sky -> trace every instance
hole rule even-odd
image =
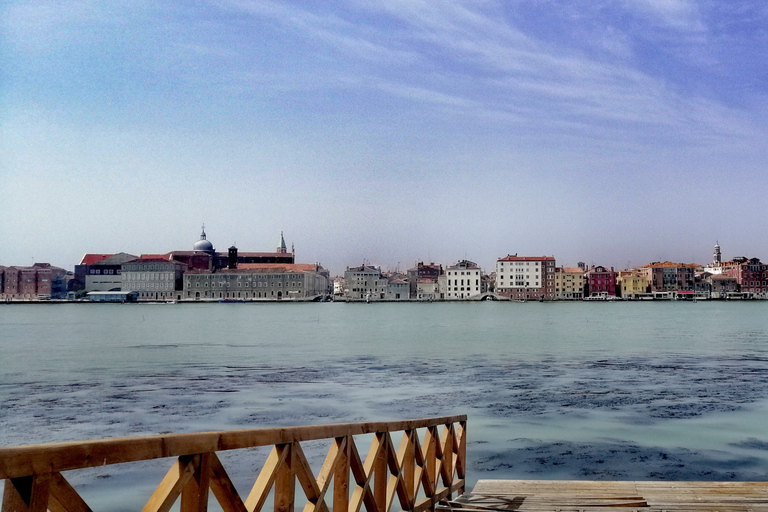
[[[321,263],[335,274],[364,262],[390,270],[411,268],[417,260],[450,265],[465,257],[491,272],[497,258],[510,254],[555,256],[558,265],[575,266],[576,262],[625,268],[657,261],[708,262],[718,240],[725,258],[744,255],[768,260],[768,4],[762,1],[680,0],[493,0],[185,1],[3,1],[0,12],[0,266],[48,262],[71,270],[84,253],[158,253],[191,249],[203,225],[216,250],[273,251],[282,231],[300,263]]]

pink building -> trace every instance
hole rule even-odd
[[[586,274],[587,284],[590,297],[591,296],[605,295],[610,296],[616,296],[616,272],[612,269],[614,268],[608,269],[602,266],[593,266]]]

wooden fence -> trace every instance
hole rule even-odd
[[[86,512],[92,510],[60,472],[99,466],[170,457],[177,458],[142,510],[147,512],[168,511],[180,497],[180,512],[207,511],[210,491],[225,512],[255,512],[261,510],[272,491],[275,512],[293,512],[296,505],[296,481],[307,499],[302,512],[359,512],[363,506],[368,512],[389,512],[396,500],[403,511],[420,512],[433,509],[438,501],[464,491],[466,456],[466,415],[458,416],[387,422],[356,423],[137,437],[0,448],[0,478],[5,480],[1,512]],[[219,451],[260,447],[273,447],[246,499],[242,499],[217,455]],[[329,439],[330,449],[316,477],[302,449],[301,442]],[[364,461],[360,456],[354,436],[373,433],[373,440]],[[403,431],[398,448],[393,447],[392,433]],[[325,498],[332,484],[331,495]]]

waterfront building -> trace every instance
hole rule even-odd
[[[663,262],[654,262],[638,269],[648,282],[650,292],[656,294],[663,292],[673,293],[678,296],[685,295],[693,295],[695,287],[695,272],[701,267],[696,264],[677,263],[667,261]]]
[[[712,288],[711,279],[712,275],[707,272],[697,271],[694,277],[694,296],[697,298],[710,299],[712,292]]]
[[[344,296],[349,300],[384,300],[386,296],[388,284],[379,267],[364,264],[356,267],[347,267],[344,277],[346,285],[344,292]]]
[[[738,291],[750,298],[759,298],[763,299],[768,298],[768,265],[764,264],[757,258],[737,257],[730,261],[721,263],[722,275],[735,278],[738,285]]]
[[[68,278],[67,270],[53,266],[48,263],[36,263],[31,266],[16,266],[0,267],[2,274],[0,292],[0,300],[6,301],[17,300],[42,300],[64,298],[66,294]]]
[[[546,256],[519,256],[515,254],[498,259],[496,265],[496,279],[495,290],[498,295],[520,300],[534,299],[551,300],[556,298],[555,285],[555,258]]]
[[[233,268],[233,257],[236,265],[269,263],[274,264],[295,264],[295,251],[288,252],[282,232],[280,244],[274,252],[240,252],[238,248],[233,245],[225,252],[217,252],[212,242],[208,239],[203,225],[199,241],[194,243],[191,251],[173,251],[164,255],[165,258],[185,264],[191,270],[199,270],[210,271],[216,269]]]
[[[420,300],[432,301],[444,298],[440,293],[439,286],[439,278],[429,277],[417,278],[416,299]]]
[[[90,266],[113,256],[115,254],[103,254],[85,253],[81,259],[80,264],[74,266],[74,278],[70,288],[73,290],[82,290],[85,288],[86,276],[89,275]]]
[[[386,298],[388,300],[408,300],[410,297],[410,286],[406,276],[396,275],[388,278]]]
[[[590,297],[597,297],[601,296],[610,297],[616,295],[616,274],[613,268],[608,269],[602,266],[592,266],[586,273],[586,286]]]
[[[468,260],[459,260],[456,265],[451,266],[446,269],[446,283],[447,287],[445,295],[445,299],[450,300],[463,299],[467,299],[475,296],[479,297],[481,293],[481,269],[477,264]]]
[[[736,277],[720,274],[715,274],[713,275],[706,272],[704,279],[710,284],[710,297],[713,299],[726,299],[739,293],[739,288]]]
[[[98,258],[98,261],[88,264],[76,265],[74,274],[83,276],[83,287],[77,289],[82,289],[87,292],[94,291],[101,291],[120,290],[122,283],[121,272],[122,264],[136,259],[136,255],[121,252],[104,258]]]
[[[648,288],[648,284],[643,274],[635,270],[624,270],[616,272],[616,282],[618,291],[621,297],[629,299],[636,299],[643,295],[645,295],[649,292]]]
[[[555,300],[580,300],[583,298],[585,281],[584,274],[584,270],[578,267],[555,267]]]
[[[121,264],[121,291],[138,291],[138,300],[142,301],[165,300],[176,300],[181,299],[182,283],[182,275],[189,268],[185,264],[168,259],[166,255],[142,255],[141,257]]]
[[[437,280],[438,277],[444,274],[443,266],[433,262],[426,265],[424,262],[419,262],[412,268],[407,270],[407,277],[409,284],[411,298],[418,298],[417,285],[419,279],[427,278]]]
[[[245,301],[260,300],[313,300],[325,297],[328,293],[329,287],[328,272],[322,266],[314,264],[279,264],[258,263],[239,265],[235,268],[210,271],[195,269],[185,272],[183,280],[183,300],[241,300]]]

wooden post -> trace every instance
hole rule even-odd
[[[295,486],[294,463],[295,455],[294,442],[287,446],[289,450],[284,460],[280,465],[276,473],[274,492],[274,512],[293,512],[295,499]]]
[[[349,453],[350,447],[349,436],[346,436],[344,444],[344,448],[338,459],[334,473],[333,508],[333,512],[347,512],[349,507],[349,470],[350,458]]]
[[[182,490],[181,499],[181,512],[206,512],[208,508],[209,489],[211,458],[211,453],[205,453],[200,455],[200,462],[193,475],[188,481]]]
[[[374,497],[376,504],[377,510],[368,512],[386,512],[387,492],[387,486],[389,479],[389,474],[387,470],[388,450],[390,442],[387,442],[388,433],[377,433],[376,435],[380,448],[379,453],[374,464]]]
[[[459,437],[458,455],[456,465],[457,477],[463,481],[466,479],[466,461],[467,439],[467,420],[459,421],[459,431],[460,439]],[[459,493],[464,493],[465,489],[464,485],[459,489]]]

